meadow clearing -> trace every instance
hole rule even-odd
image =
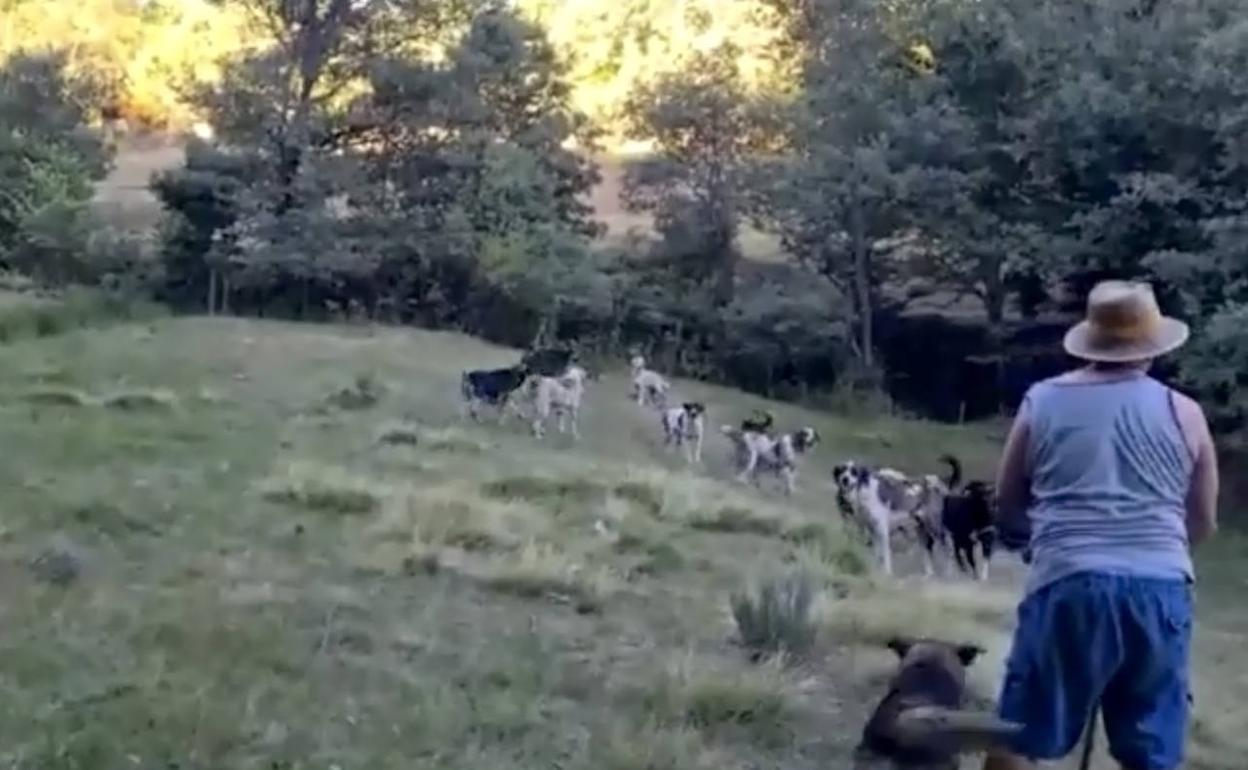
[[[841,417],[770,403],[783,430],[812,423],[824,440],[805,464],[792,501],[769,498],[728,481],[728,444],[710,430],[701,471],[660,449],[657,422],[628,400],[623,362],[590,384],[580,443],[554,433],[538,444],[519,422],[473,425],[457,417],[457,378],[463,368],[509,364],[519,354],[458,335],[402,329],[300,325],[231,319],[176,318],[18,339],[0,348],[0,511],[0,764],[14,768],[542,768],[624,770],[842,767],[894,661],[881,642],[894,633],[984,643],[990,653],[971,669],[975,692],[987,704],[996,692],[1021,566],[1003,563],[988,587],[961,580],[923,582],[902,559],[903,578],[889,582],[871,577],[867,553],[842,531],[827,476],[831,464],[848,455],[917,472],[935,470],[938,455],[953,450],[976,477],[990,473],[1004,425],[947,426],[887,417]],[[1225,534],[1202,555],[1191,769],[1236,768],[1248,749],[1248,674],[1236,655],[1248,618],[1242,607],[1244,542]],[[815,580],[816,646],[804,657],[755,664],[739,643],[728,605],[732,594],[766,579],[800,573]],[[765,402],[727,389],[679,381],[678,392],[707,401],[710,427],[735,421]]]

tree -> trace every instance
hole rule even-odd
[[[775,181],[774,190],[759,203],[760,217],[782,236],[784,245],[798,260],[831,282],[849,300],[859,362],[868,370],[875,370],[874,317],[882,275],[881,257],[887,240],[905,231],[910,220],[909,193],[916,150],[935,148],[933,125],[944,117],[939,113],[923,107],[922,95],[930,86],[902,63],[903,46],[895,42],[900,15],[865,0],[809,0],[792,6],[791,33],[802,50],[803,87],[801,98],[791,113],[791,151],[765,170]]]
[[[85,278],[81,258],[87,235],[84,223],[86,206],[93,194],[92,182],[103,177],[108,169],[109,152],[99,135],[87,127],[98,95],[93,83],[68,77],[63,54],[15,55],[0,71],[0,265],[15,268],[54,284]]]
[[[631,209],[654,213],[658,231],[663,235],[669,248],[687,254],[701,263],[692,269],[699,277],[713,280],[715,301],[722,305],[732,302],[739,253],[737,237],[744,206],[741,192],[751,155],[766,149],[774,137],[761,109],[745,93],[734,46],[726,44],[694,57],[683,72],[661,78],[652,86],[642,87],[630,98],[626,109],[632,136],[652,140],[657,148],[654,156],[633,166],[625,181],[625,197]]]

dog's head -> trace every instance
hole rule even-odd
[[[888,641],[886,646],[898,656],[900,662],[899,670],[917,667],[933,667],[945,670],[961,679],[966,669],[981,655],[985,652],[984,648],[973,644],[956,644],[928,638],[917,638],[894,637]]]
[[[987,482],[980,480],[974,480],[966,483],[964,487],[964,494],[969,498],[986,501],[990,501],[993,495],[993,491]]]
[[[792,444],[795,451],[799,453],[803,453],[811,450],[820,440],[818,433],[814,428],[808,427],[804,427],[799,429],[792,434]]]
[[[689,418],[695,419],[705,414],[706,409],[704,404],[700,402],[686,402],[682,404],[682,409]]]
[[[914,639],[894,638],[886,645],[897,654],[900,661],[898,669],[891,681],[889,692],[864,730],[864,747],[890,755],[898,744],[921,750],[929,767],[931,758],[951,759],[964,752],[979,751],[1002,745],[1022,729],[1022,725],[1002,720],[990,712],[963,710],[959,703],[965,688],[966,670],[985,650],[974,644],[956,644],[927,638]],[[884,742],[872,744],[872,738],[885,738]]]
[[[840,491],[847,491],[853,488],[856,476],[856,470],[857,466],[854,461],[850,460],[837,464],[832,468],[831,475],[835,484]]]
[[[630,369],[634,372],[639,371],[645,367],[646,362],[644,357],[638,354],[633,356],[630,360]]]
[[[868,467],[853,460],[849,460],[834,466],[832,476],[838,489],[844,492],[848,492],[867,483],[872,472]]]

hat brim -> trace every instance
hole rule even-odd
[[[1064,350],[1072,356],[1087,361],[1109,363],[1125,363],[1155,358],[1173,351],[1186,343],[1190,335],[1190,329],[1186,323],[1169,317],[1163,317],[1156,331],[1149,338],[1129,343],[1108,345],[1094,340],[1089,322],[1083,321],[1068,330],[1063,341]]]

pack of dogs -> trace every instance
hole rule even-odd
[[[922,555],[924,576],[948,575],[952,569],[985,581],[998,541],[1008,549],[1026,551],[1028,532],[1003,531],[998,539],[992,486],[981,480],[964,480],[961,461],[949,454],[938,458],[948,471],[912,477],[894,469],[847,459],[832,468],[831,481],[839,511],[849,531],[856,532],[874,550],[880,571],[891,577],[895,544],[916,543]],[[864,728],[854,756],[853,769],[957,770],[960,755],[1001,743],[1020,728],[988,714],[965,710],[966,670],[984,650],[976,646],[925,639],[894,639],[886,645],[897,655],[898,666]],[[527,351],[515,366],[464,372],[461,377],[461,395],[466,413],[476,420],[485,408],[495,409],[499,421],[511,413],[527,416],[533,436],[541,439],[552,419],[558,431],[579,439],[579,422],[589,380],[598,379],[577,362],[575,353],[557,348]],[[786,432],[777,431],[773,414],[759,410],[736,423],[721,425],[720,432],[731,445],[735,480],[762,488],[764,478],[777,483],[780,494],[793,495],[800,466],[821,441],[815,428],[801,425]],[[682,451],[689,465],[701,464],[708,412],[705,402],[678,398],[667,378],[649,367],[643,356],[634,355],[629,363],[630,398],[646,413],[656,415],[666,451]]]
[[[949,469],[943,476],[931,472],[914,478],[889,467],[875,467],[850,459],[834,466],[831,473],[837,506],[848,527],[859,534],[873,550],[881,572],[893,575],[893,554],[897,543],[917,544],[923,560],[924,575],[949,574],[953,568],[982,580],[989,578],[989,566],[998,543],[992,486],[983,480],[963,480],[962,465],[957,458],[947,454],[939,459]],[[556,347],[527,351],[515,366],[462,372],[461,394],[466,414],[477,420],[485,407],[495,410],[500,421],[509,413],[526,414],[533,436],[542,438],[552,422],[559,433],[569,433],[576,440],[588,382],[596,378],[580,365],[574,352]],[[762,488],[763,479],[773,480],[784,495],[794,494],[800,464],[820,442],[820,434],[811,426],[799,426],[788,432],[777,432],[772,414],[759,410],[736,424],[721,425],[720,432],[731,443],[735,480]],[[679,399],[667,378],[650,367],[643,356],[634,354],[629,363],[630,398],[645,410],[657,415],[665,449],[682,452],[690,465],[701,465],[708,413],[705,402]],[[1026,560],[1026,534],[1009,533],[1001,542],[1012,550],[1022,550]]]

